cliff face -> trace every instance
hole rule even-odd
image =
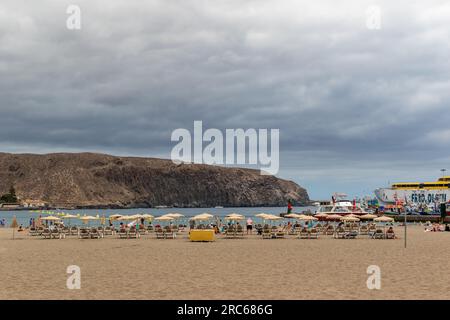
[[[296,205],[305,205],[309,200],[307,192],[295,183],[270,176],[261,176],[257,170],[231,168],[194,164],[185,164],[177,165],[168,160],[148,158],[116,157],[107,155],[90,153],[34,155],[28,154],[8,154],[0,153],[0,194],[7,193],[11,185],[15,187],[17,195],[22,199],[42,200],[52,206],[63,207],[100,207],[104,206],[121,207],[145,207],[163,205],[185,207],[246,206],[285,206],[289,199]]]

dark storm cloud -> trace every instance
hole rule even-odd
[[[396,178],[428,179],[450,162],[449,100],[450,6],[444,1],[413,2],[409,1],[378,1],[382,14],[381,30],[368,30],[366,26],[366,10],[372,1],[322,1],[318,4],[311,1],[104,1],[46,1],[34,2],[13,0],[0,3],[0,146],[3,151],[26,152],[77,151],[84,150],[124,154],[169,157],[171,148],[170,133],[178,127],[192,129],[194,120],[203,120],[204,128],[279,128],[281,136],[281,175],[306,185],[313,197],[323,197],[333,191],[361,192]],[[72,31],[66,29],[66,8],[70,3],[81,6],[82,30]]]

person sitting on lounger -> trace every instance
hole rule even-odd
[[[125,226],[123,222],[121,222],[120,225],[120,230],[122,231],[126,230]]]
[[[18,229],[18,233],[19,232],[23,231],[23,225],[21,224]]]
[[[394,231],[392,225],[391,228],[390,226],[386,232],[388,234],[394,234]]]

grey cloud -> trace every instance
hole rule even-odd
[[[0,144],[2,151],[39,152],[86,150],[122,154],[170,157],[170,133],[180,127],[192,129],[194,120],[203,120],[205,128],[281,128],[281,176],[309,186],[311,197],[323,197],[333,191],[357,192],[416,171],[415,179],[431,175],[450,162],[448,124],[450,30],[449,26],[450,6],[444,1],[429,1],[420,3],[379,1],[382,12],[382,30],[368,30],[365,25],[365,11],[372,1],[322,1],[318,3],[302,1],[150,1],[77,1],[82,11],[82,31],[70,31],[65,28],[66,10],[71,1],[44,1],[36,2],[7,0],[0,4]]]

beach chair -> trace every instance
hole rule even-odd
[[[124,239],[128,238],[128,233],[126,229],[119,229],[118,233],[117,233],[120,239]]]
[[[334,238],[339,239],[345,239],[346,237],[347,232],[346,232],[344,228],[341,227],[336,229],[334,234]]]
[[[30,227],[29,231],[29,235],[31,236],[35,236],[39,235],[38,230],[36,228],[32,227]]]
[[[135,239],[140,238],[140,233],[135,228],[128,230],[128,238],[133,238]]]
[[[318,239],[319,232],[316,228],[312,228],[310,231],[309,236],[310,239]]]
[[[301,239],[308,239],[309,237],[309,233],[307,229],[308,228],[302,228],[299,233],[298,238]]]
[[[88,229],[86,228],[80,228],[78,232],[78,237],[81,239],[89,239],[90,237],[90,233]]]
[[[175,239],[176,237],[176,233],[169,229],[169,231],[165,231],[164,234],[164,238],[167,239]]]
[[[394,231],[387,231],[386,234],[386,239],[395,239],[395,235]]]
[[[154,231],[154,229],[153,225],[148,225],[147,228],[147,230],[149,233]]]
[[[326,230],[325,234],[328,235],[333,235],[335,234],[335,230],[333,226],[331,225],[329,225]]]
[[[225,232],[226,239],[227,238],[234,238],[236,235],[235,229],[233,227],[229,227]]]
[[[377,229],[373,236],[374,239],[384,239],[385,237],[385,235],[382,229]]]
[[[355,239],[357,237],[358,233],[357,231],[353,230],[349,232],[346,232],[345,235],[345,239]]]
[[[285,238],[285,236],[286,234],[284,230],[277,230],[275,234],[275,238],[278,239]]]
[[[60,239],[64,237],[64,236],[61,231],[57,228],[55,228],[51,230],[51,238],[55,239],[58,238]]]
[[[160,228],[156,228],[155,230],[156,238],[159,239],[165,239],[165,235],[162,229]]]
[[[99,231],[98,228],[93,227],[93,229],[92,227],[89,233],[90,238],[92,239],[96,238],[94,239],[98,239],[102,236],[101,235]]]
[[[70,230],[69,235],[78,235],[79,231],[77,227],[76,226],[72,226],[71,228],[70,226]]]
[[[359,229],[359,234],[363,235],[367,235],[368,233],[368,227],[366,225],[362,225]]]
[[[114,231],[113,227],[110,227],[108,226],[104,228],[104,233],[105,237],[107,235],[113,235]]]
[[[61,230],[61,231],[64,235],[65,236],[71,235],[70,234],[70,228],[68,226],[64,226]]]
[[[272,234],[270,229],[268,228],[264,228],[262,232],[262,238],[265,239],[270,239],[272,238]]]
[[[52,235],[50,229],[46,228],[43,228],[42,232],[39,234],[45,239],[51,239]]]
[[[244,236],[244,231],[242,226],[240,225],[238,225],[236,231],[236,237],[240,237],[243,238]]]

